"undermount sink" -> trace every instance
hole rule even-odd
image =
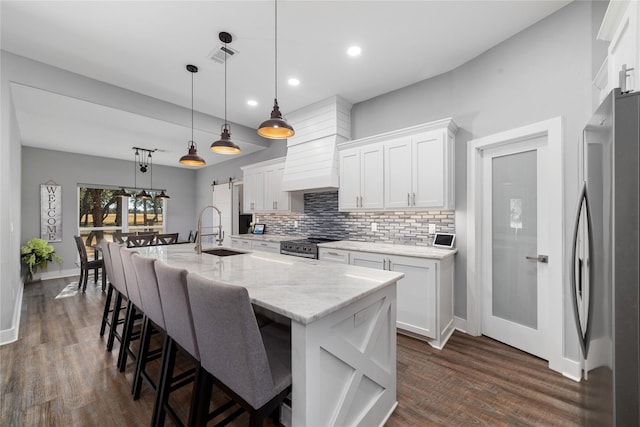
[[[225,248],[216,248],[212,249],[204,250],[201,252],[217,256],[222,256],[220,257],[244,254],[246,253],[229,249]]]

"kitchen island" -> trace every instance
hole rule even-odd
[[[206,254],[196,254],[192,245],[169,245],[136,249],[141,255],[161,259],[169,265],[197,273],[219,282],[246,287],[253,304],[291,320],[292,354],[292,426],[336,426],[350,425],[373,426],[383,425],[396,406],[396,282],[403,277],[403,273],[376,270],[355,266],[335,264],[320,261],[263,252],[250,252],[223,257]]]

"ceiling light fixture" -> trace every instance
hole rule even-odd
[[[347,53],[348,55],[353,57],[358,56],[361,54],[362,50],[360,46],[357,46],[355,45],[348,48]]]
[[[188,154],[180,158],[179,163],[189,166],[202,166],[206,165],[205,160],[197,154],[197,146],[194,141],[193,132],[194,127],[193,126],[194,109],[193,108],[193,75],[198,72],[198,67],[190,64],[185,67],[191,74],[191,139],[188,143]]]
[[[298,86],[300,83],[299,79],[295,78],[292,78],[288,79],[288,84],[291,86]]]
[[[274,104],[270,119],[267,120],[262,123],[257,131],[260,136],[271,139],[285,139],[294,136],[295,132],[292,126],[287,123],[282,117],[277,100],[277,65],[278,61],[277,48],[277,0],[275,0],[275,48],[275,93]]]
[[[219,38],[224,44],[225,59],[224,66],[224,122],[222,129],[221,138],[211,144],[210,150],[215,153],[228,155],[239,154],[241,150],[236,144],[231,141],[230,134],[230,127],[227,121],[227,54],[228,50],[226,45],[232,41],[232,35],[224,31],[219,33]]]
[[[139,169],[141,173],[147,173],[149,163],[151,158],[151,152],[152,151],[137,147],[133,147],[135,151],[136,164],[139,164]],[[137,199],[148,200],[152,197],[148,194],[144,188],[135,196]],[[137,190],[137,174],[134,170],[135,177],[134,178],[136,188]],[[145,152],[149,155],[145,159],[143,156]],[[143,155],[139,155],[139,150],[143,151]],[[152,171],[151,173],[151,187],[152,185]]]
[[[247,104],[252,107],[254,107],[258,105],[258,102],[255,100],[251,99],[247,101]]]

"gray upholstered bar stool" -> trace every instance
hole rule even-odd
[[[128,355],[134,360],[136,360],[137,354],[130,347],[131,342],[140,338],[141,334],[140,330],[134,332],[134,327],[135,321],[142,318],[144,314],[144,309],[140,294],[137,276],[132,261],[133,251],[125,248],[121,248],[120,253],[124,272],[126,287],[128,292],[129,302],[127,309],[123,330],[123,338],[121,344],[118,361],[118,366],[121,372],[125,371]]]
[[[157,389],[159,382],[158,378],[153,378],[150,374],[146,372],[147,363],[152,361],[160,357],[164,357],[167,337],[165,330],[165,324],[155,270],[155,259],[143,257],[135,253],[131,258],[137,276],[140,294],[145,312],[142,329],[142,335],[138,355],[136,361],[136,368],[133,381],[132,392],[134,400],[138,399],[140,395],[143,381],[147,383],[154,393],[157,393]],[[151,338],[155,332],[161,333],[164,337],[164,343],[160,352],[150,350]]]
[[[110,316],[112,312],[112,307],[111,307],[114,289],[112,283],[114,275],[113,270],[111,256],[109,249],[109,243],[105,238],[99,242],[99,246],[102,253],[102,256],[107,277],[107,292],[100,330],[100,336],[104,336],[106,327],[111,325]]]
[[[195,375],[199,370],[200,365],[199,361],[200,355],[196,341],[186,284],[187,270],[171,267],[162,261],[157,259],[155,266],[157,280],[167,337],[157,393],[152,425],[163,425],[166,414],[168,412],[177,424],[182,425],[182,422],[168,405],[169,393],[193,381],[197,383]],[[195,368],[186,371],[174,377],[174,372],[177,350],[191,358]],[[192,406],[189,416],[188,425],[193,425],[193,418],[195,414]],[[195,401],[195,385],[192,401]]]
[[[128,295],[120,251],[123,246],[116,243],[108,243],[108,247],[111,260],[113,274],[111,278],[111,283],[116,292],[116,296],[111,321],[107,343],[107,351],[112,351],[114,340],[122,341],[122,336],[118,331],[118,326],[124,324],[125,319],[121,315],[122,309],[128,305]]]
[[[290,392],[292,383],[291,368],[291,339],[290,330],[276,322],[259,329],[249,297],[247,289],[243,287],[218,283],[194,273],[187,276],[187,284],[202,369],[206,371],[197,394],[201,401],[197,408],[206,408],[211,397],[212,383],[220,387],[249,413],[251,426],[262,426],[266,417],[278,411],[281,403]],[[204,426],[210,417],[200,409],[196,418],[196,425]]]

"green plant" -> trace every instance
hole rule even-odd
[[[55,261],[61,266],[63,261],[59,256],[55,254],[55,250],[46,240],[38,238],[34,238],[29,240],[26,245],[21,247],[21,260],[27,271],[27,281],[31,281],[34,274],[40,269],[47,269],[49,261]]]

